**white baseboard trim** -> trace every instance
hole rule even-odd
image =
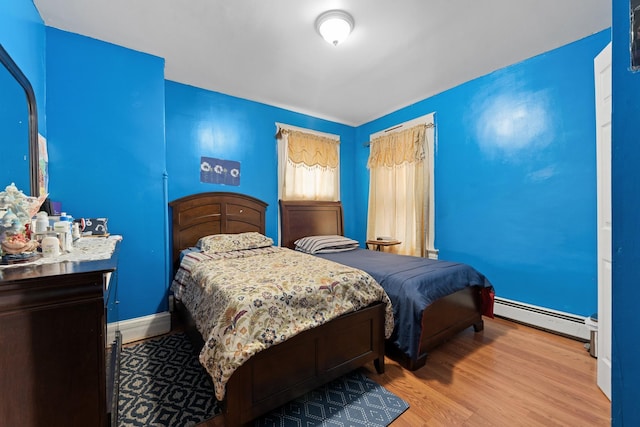
[[[155,314],[107,324],[107,342],[110,343],[115,339],[115,333],[118,329],[122,336],[122,342],[123,344],[149,338],[155,336],[164,334],[170,332],[171,328],[171,315],[168,311]]]
[[[585,341],[590,340],[590,330],[585,324],[585,317],[528,304],[503,298],[495,297],[494,312],[495,315],[553,332]]]

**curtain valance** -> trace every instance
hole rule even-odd
[[[317,166],[324,168],[337,168],[339,163],[339,140],[335,140],[330,138],[298,131],[280,129],[279,132],[286,133],[288,137],[288,156],[290,161],[297,164],[302,164],[310,167]]]
[[[383,166],[390,167],[406,163],[415,163],[424,160],[425,156],[424,142],[427,125],[423,124],[408,129],[379,137],[372,140],[370,146],[370,153],[367,165],[368,168],[379,167]]]

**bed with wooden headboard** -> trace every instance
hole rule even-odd
[[[223,407],[224,424],[228,427],[247,424],[259,416],[329,381],[372,361],[380,374],[384,371],[384,328],[385,304],[377,303],[355,312],[344,315],[319,326],[301,333],[288,340],[256,354],[234,372],[226,386],[226,395]],[[182,250],[194,246],[200,237],[213,234],[229,234],[253,231],[265,234],[265,215],[267,204],[248,195],[226,192],[209,192],[184,197],[169,203],[172,217],[172,260],[176,271]],[[193,320],[185,308],[177,300],[176,309],[188,328],[196,349],[200,349],[205,341],[193,325]]]
[[[440,298],[431,303],[422,311],[421,324],[416,330],[420,331],[415,343],[410,347],[414,349],[409,355],[406,351],[399,351],[397,341],[387,340],[386,354],[398,360],[406,369],[414,370],[423,366],[430,350],[472,325],[476,332],[483,330],[482,313],[492,313],[493,307],[492,294],[493,290],[488,281],[483,282],[483,286],[468,286]],[[343,218],[343,208],[341,202],[315,201],[281,201],[280,205],[282,245],[293,249],[295,241],[305,236],[332,235],[344,235]],[[359,249],[361,257],[396,257],[393,261],[401,259],[396,254],[387,254]],[[363,269],[376,277],[372,270],[341,260],[345,253],[329,255],[332,260]],[[474,274],[474,269],[468,265],[456,263]],[[396,328],[403,324],[396,317]],[[426,260],[423,263],[432,263],[438,261]],[[395,298],[390,294],[393,303]],[[379,263],[374,263],[378,269]],[[381,281],[382,286],[385,287],[385,283]]]

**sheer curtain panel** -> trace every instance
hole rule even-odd
[[[425,170],[426,145],[426,125],[423,124],[375,138],[370,142],[370,154],[367,166],[370,171],[370,181],[367,232],[367,239],[374,239],[379,236],[389,236],[401,241],[400,245],[390,247],[392,251],[402,254],[420,256],[426,256],[427,202],[426,193],[429,189],[428,174]]]

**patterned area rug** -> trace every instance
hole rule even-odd
[[[194,426],[220,412],[218,403],[214,397],[211,380],[194,355],[188,338],[183,333],[165,336],[136,345],[123,348],[121,360],[119,407],[119,427],[143,426],[172,427]],[[408,408],[408,404],[359,372],[355,371],[290,402],[257,420],[254,426],[387,426]]]

